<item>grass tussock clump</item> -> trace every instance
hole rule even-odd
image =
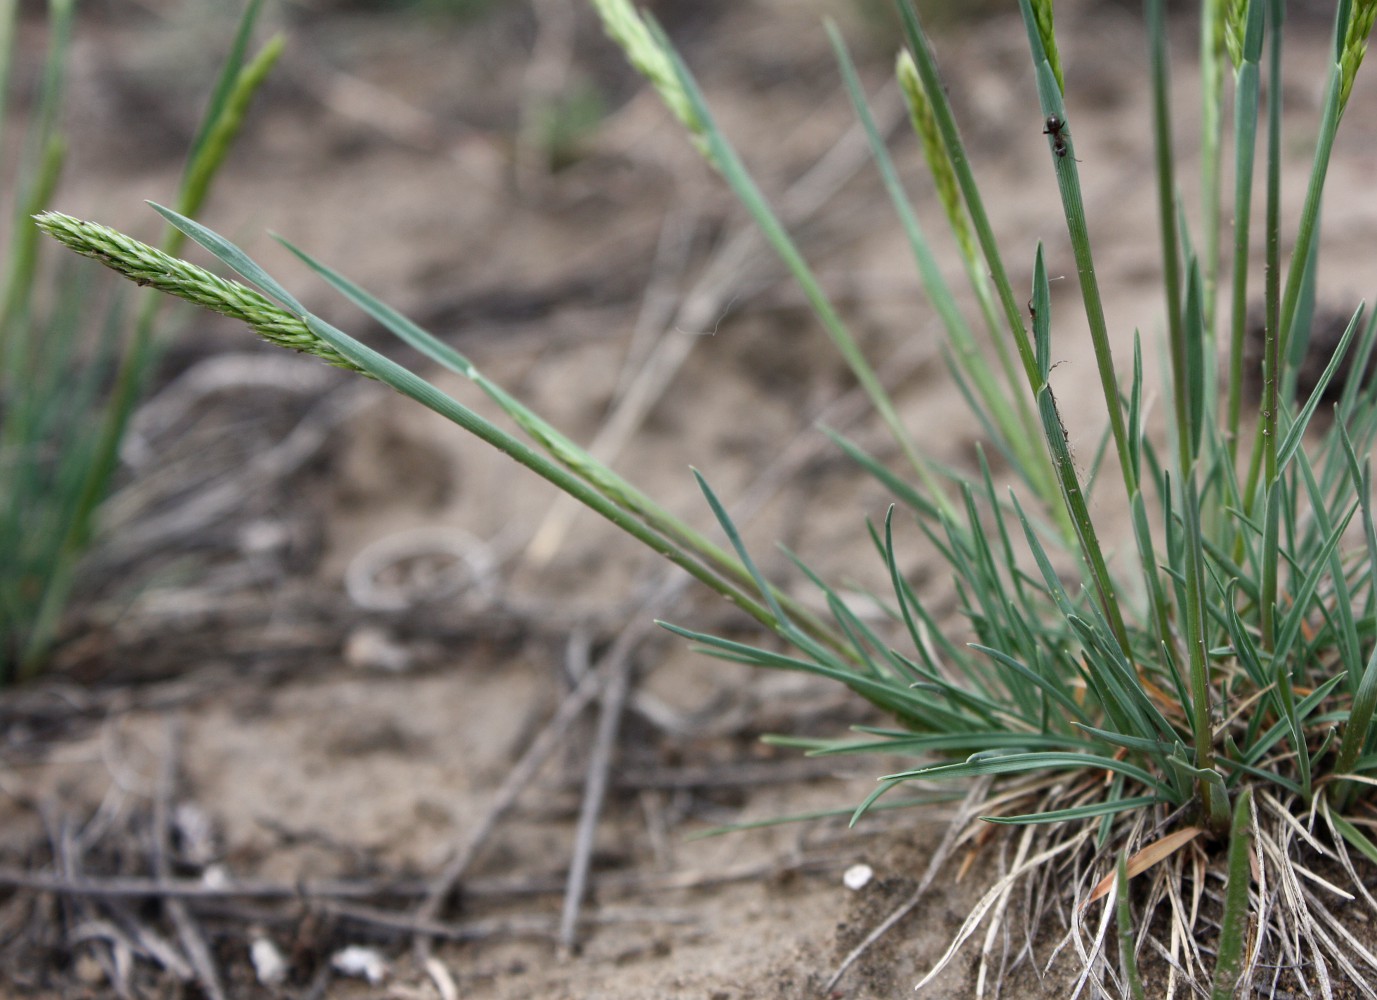
[[[1142,343],[1112,343],[1080,187],[1075,98],[1065,87],[1049,0],[1020,0],[1038,92],[1017,127],[1041,130],[1063,208],[1108,425],[1103,471],[1077,462],[1101,442],[1072,440],[1048,380],[1058,335],[1042,248],[1031,249],[1032,289],[1014,289],[918,13],[907,0],[899,5],[906,43],[896,73],[977,306],[969,318],[947,282],[876,126],[842,39],[832,31],[841,73],[914,256],[918,281],[945,328],[950,372],[1016,484],[1001,489],[983,459],[972,473],[933,463],[720,128],[689,71],[657,26],[622,0],[593,0],[606,26],[756,220],[893,437],[905,467],[892,468],[840,436],[836,443],[891,491],[897,503],[869,535],[892,580],[891,629],[879,629],[853,613],[834,589],[811,572],[831,615],[812,615],[763,578],[706,479],[702,491],[731,545],[723,549],[604,466],[483,375],[468,359],[303,251],[293,251],[345,296],[428,359],[468,378],[514,420],[508,431],[313,314],[237,247],[178,212],[158,211],[265,295],[153,254],[110,231],[51,213],[38,217],[41,229],[136,280],[223,313],[229,300],[254,303],[242,318],[268,339],[377,378],[511,455],[718,591],[785,643],[756,646],[666,625],[718,658],[826,676],[882,708],[895,722],[824,742],[779,739],[815,754],[907,754],[914,766],[882,777],[855,819],[906,783],[961,782],[972,790],[968,813],[1009,832],[1013,866],[977,905],[934,975],[991,914],[1006,914],[1013,899],[1067,913],[1067,940],[1097,995],[1145,997],[1144,958],[1165,978],[1151,995],[1215,995],[1278,984],[1327,995],[1340,980],[1376,998],[1377,958],[1337,915],[1335,899],[1354,898],[1377,910],[1358,869],[1377,862],[1372,802],[1377,781],[1377,540],[1370,455],[1377,431],[1377,399],[1360,377],[1345,381],[1324,429],[1311,424],[1339,370],[1367,371],[1377,325],[1359,306],[1303,399],[1295,391],[1314,311],[1319,211],[1332,150],[1377,11],[1377,0],[1339,2],[1305,205],[1283,232],[1280,206],[1281,0],[1205,0],[1201,8],[1204,207],[1193,215],[1177,199],[1165,17],[1160,0],[1145,4],[1155,146],[1168,399],[1164,428],[1149,422]],[[915,529],[942,552],[973,641],[951,635],[900,571],[898,552]],[[1088,499],[1095,489],[1098,508],[1119,507],[1131,525],[1130,558],[1109,559]],[[1246,316],[1260,270],[1265,311],[1261,372],[1246,370]],[[1310,870],[1318,857],[1341,876],[1336,886]],[[1262,186],[1263,218],[1253,219],[1254,184]],[[1255,405],[1243,390],[1252,378],[1264,387]],[[1234,204],[1220,208],[1227,174]]]

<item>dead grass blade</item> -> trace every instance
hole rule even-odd
[[[1129,858],[1127,865],[1127,876],[1130,880],[1165,860],[1195,839],[1204,832],[1203,828],[1191,826],[1176,831],[1141,849]],[[1080,907],[1082,911],[1107,894],[1113,889],[1116,875],[1112,872],[1100,881]]]

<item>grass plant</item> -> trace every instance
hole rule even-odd
[[[105,295],[65,259],[56,262],[40,252],[40,232],[30,216],[52,200],[58,188],[66,144],[60,127],[74,0],[50,0],[49,41],[38,100],[30,113],[17,176],[7,188],[15,193],[0,298],[0,555],[0,686],[35,676],[47,662],[78,579],[81,562],[96,536],[98,509],[111,488],[124,428],[157,359],[160,296]],[[198,212],[242,124],[248,104],[281,52],[282,38],[275,38],[250,60],[247,43],[262,0],[249,3],[188,156],[176,203],[184,213]],[[20,138],[4,125],[10,61],[18,6],[15,0],[0,0],[0,138],[7,144]],[[169,226],[163,248],[175,255],[185,237]]]
[[[897,72],[979,314],[971,323],[945,279],[867,107],[846,47],[833,31],[843,82],[869,132],[876,162],[916,259],[918,281],[946,330],[948,368],[1015,485],[1002,490],[982,455],[971,472],[932,463],[714,118],[694,78],[657,26],[623,0],[592,0],[605,25],[746,208],[801,289],[904,457],[902,473],[838,436],[839,445],[895,494],[896,505],[869,535],[892,580],[891,628],[880,629],[854,614],[834,588],[803,567],[831,614],[811,616],[763,577],[705,477],[698,482],[730,545],[723,549],[669,513],[489,380],[467,359],[304,251],[292,250],[352,302],[432,361],[467,378],[512,418],[504,428],[313,314],[241,250],[176,210],[157,211],[258,290],[215,277],[94,224],[47,212],[37,224],[60,241],[144,284],[243,319],[266,338],[376,378],[506,452],[732,600],[785,644],[748,644],[674,625],[665,626],[718,658],[829,677],[874,703],[896,722],[833,740],[775,739],[817,754],[907,754],[914,766],[883,776],[854,819],[904,783],[988,781],[982,820],[1011,832],[1016,860],[964,924],[934,976],[989,914],[1005,914],[1021,880],[1031,881],[1030,913],[1072,897],[1066,941],[1082,964],[1081,985],[1102,996],[1235,995],[1241,989],[1277,987],[1330,996],[1337,980],[1376,998],[1377,956],[1338,918],[1331,900],[1359,896],[1376,910],[1356,866],[1377,863],[1372,790],[1377,781],[1377,544],[1370,455],[1377,432],[1377,395],[1356,376],[1347,380],[1326,426],[1313,419],[1340,367],[1363,373],[1377,341],[1377,323],[1359,306],[1315,389],[1291,402],[1313,308],[1320,209],[1331,152],[1377,10],[1377,0],[1339,0],[1307,195],[1284,268],[1279,200],[1282,0],[1205,0],[1204,210],[1193,214],[1178,198],[1165,16],[1160,0],[1145,3],[1160,231],[1169,404],[1162,427],[1150,422],[1141,339],[1115,345],[1108,330],[1080,184],[1075,100],[1061,71],[1050,0],[1020,0],[1038,96],[1017,126],[1043,132],[1073,253],[1102,396],[1112,472],[1099,481],[1076,460],[1100,442],[1071,439],[1049,382],[1058,329],[1042,247],[1031,250],[1032,296],[1014,288],[923,25],[909,0],[898,2],[906,44]],[[1249,413],[1243,356],[1244,317],[1257,271],[1252,196],[1260,127],[1266,122],[1265,321],[1262,401]],[[899,570],[906,534],[918,530],[942,553],[962,608],[958,624],[938,616]],[[1099,485],[1099,506],[1121,505],[1133,527],[1129,556],[1110,560],[1086,494]],[[1216,207],[1223,149],[1233,149],[1234,249],[1227,274],[1217,273],[1224,221]],[[1308,868],[1322,856],[1348,874],[1345,886],[1329,886]],[[1232,68],[1233,115],[1220,114]]]

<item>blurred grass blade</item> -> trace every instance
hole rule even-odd
[[[196,170],[195,166],[206,152],[217,123],[230,103],[245,63],[253,29],[262,6],[262,0],[249,0],[245,7],[202,118],[193,137],[183,171],[181,186],[184,191],[192,188],[191,179]],[[195,207],[182,208],[185,214],[194,214]]]
[[[1239,45],[1240,64],[1236,68],[1234,112],[1234,232],[1231,289],[1230,350],[1226,435],[1231,461],[1237,460],[1245,383],[1244,358],[1248,302],[1249,239],[1252,217],[1252,198],[1260,87],[1260,68],[1266,0],[1248,0],[1244,34]]]
[[[1253,835],[1250,792],[1246,789],[1239,795],[1233,811],[1228,856],[1228,876],[1225,888],[1224,912],[1221,921],[1219,949],[1211,995],[1212,1000],[1234,1000],[1239,985],[1245,978],[1245,964],[1249,917],[1248,897],[1251,880]]]
[[[1116,866],[1116,928],[1120,966],[1132,1000],[1147,1000],[1137,962],[1134,927],[1129,896],[1129,880],[1126,855],[1120,854]]]

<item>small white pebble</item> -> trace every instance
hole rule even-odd
[[[208,812],[194,802],[180,802],[175,808],[172,821],[178,838],[180,858],[186,863],[203,869],[210,865],[218,855],[216,825]]]
[[[280,521],[264,519],[250,521],[238,531],[237,541],[241,552],[248,555],[265,555],[285,550],[291,543],[291,534],[289,528]]]
[[[286,961],[277,947],[268,937],[255,937],[250,946],[250,958],[260,985],[277,986],[286,981],[288,969]]]
[[[344,648],[344,659],[349,666],[356,669],[396,673],[406,672],[414,665],[414,656],[406,646],[399,642],[386,630],[370,626],[361,626],[353,631],[346,640]]]
[[[377,986],[386,978],[388,970],[386,962],[377,950],[360,946],[349,946],[335,953],[331,959],[331,965],[340,974],[357,978],[365,978],[372,985]]]
[[[846,887],[854,891],[858,891],[866,886],[874,878],[874,871],[868,864],[858,863],[848,868],[843,875],[843,881]]]

